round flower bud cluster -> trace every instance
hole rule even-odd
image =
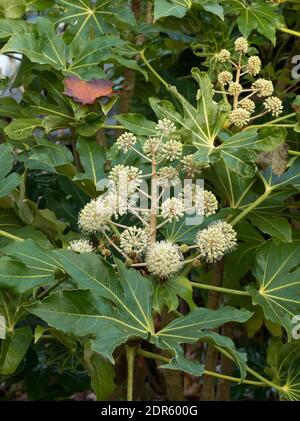
[[[159,241],[149,247],[146,253],[146,260],[147,269],[149,273],[161,279],[165,279],[175,275],[182,269],[183,265],[183,257],[182,253],[177,245],[172,243],[168,241]]]
[[[176,220],[176,221],[184,215],[184,204],[182,199],[180,198],[172,197],[174,198],[169,198],[165,200],[162,204],[161,210],[161,214],[163,218],[169,220],[169,221]]]
[[[141,171],[137,168],[133,166],[124,166],[123,164],[114,166],[110,172],[108,177],[112,182],[111,186],[112,186],[118,191],[122,191],[126,190],[129,195],[134,193],[141,183]]]
[[[243,90],[242,86],[239,83],[233,82],[229,84],[228,93],[233,96],[236,95],[240,95]]]
[[[251,116],[250,112],[240,107],[234,110],[230,113],[230,122],[238,127],[242,127],[248,124],[250,120]]]
[[[184,156],[181,161],[182,166],[183,170],[189,177],[193,178],[202,171],[201,170],[194,162],[193,159],[193,154],[189,154],[189,155]]]
[[[253,114],[255,110],[256,107],[254,101],[253,101],[249,99],[244,99],[240,101],[239,106],[251,114]]]
[[[232,251],[236,248],[237,240],[237,235],[235,231],[230,224],[224,221],[218,221],[211,224],[205,229],[199,231],[196,237],[196,245],[197,245],[200,257],[209,263],[215,262],[219,260],[226,254]]]
[[[116,144],[118,149],[124,151],[125,153],[135,144],[137,140],[135,136],[131,133],[129,132],[125,132],[117,139]]]
[[[218,53],[217,58],[217,60],[222,63],[224,63],[228,61],[230,59],[231,55],[230,51],[226,50],[227,49],[223,49]]]
[[[270,97],[266,99],[264,103],[264,106],[267,111],[271,112],[273,116],[277,117],[282,113],[283,109],[282,101],[277,97]]]
[[[271,96],[274,90],[274,88],[272,82],[261,78],[259,79],[257,79],[252,85],[252,89],[256,90],[257,92],[257,96],[260,97],[266,97]]]
[[[203,215],[207,217],[215,214],[218,208],[218,202],[216,196],[211,192],[203,188],[202,186],[193,184],[194,185],[189,184],[184,187],[184,197],[186,209],[190,212],[194,212],[198,215]]]
[[[159,138],[153,137],[149,137],[145,142],[143,146],[143,151],[145,155],[150,156],[154,152],[152,151],[158,150],[158,147],[161,142]]]
[[[240,37],[236,39],[234,44],[235,46],[235,51],[246,54],[248,50],[248,42],[244,37]]]
[[[176,168],[170,166],[167,166],[160,168],[157,173],[159,178],[159,185],[165,187],[178,185],[180,181],[178,177],[178,172]]]
[[[79,239],[81,240],[75,240],[71,241],[67,249],[71,250],[77,253],[92,253],[94,250],[93,244],[87,240],[83,239]]]
[[[161,154],[166,160],[173,161],[180,158],[182,154],[182,143],[178,141],[174,140],[171,139],[162,145],[161,152]]]
[[[261,67],[261,61],[259,57],[257,56],[252,56],[248,58],[247,70],[250,75],[255,76],[260,73]]]
[[[124,252],[125,254],[129,255],[136,254],[140,255],[144,253],[148,245],[149,241],[149,235],[146,230],[136,226],[132,226],[124,230],[120,236],[120,247]]]
[[[158,132],[160,132],[164,134],[168,134],[173,132],[176,131],[176,127],[173,122],[165,118],[161,120],[158,120],[158,123],[155,128]]]
[[[225,85],[232,82],[233,78],[233,74],[227,71],[222,71],[218,76],[218,80],[220,84]]]
[[[92,233],[108,229],[108,224],[111,220],[113,214],[113,210],[109,207],[106,201],[101,197],[97,198],[99,199],[94,199],[87,203],[84,208],[80,211],[78,223],[82,231],[88,233]]]

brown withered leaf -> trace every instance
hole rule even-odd
[[[70,76],[64,80],[65,90],[65,95],[72,97],[75,101],[80,103],[84,105],[89,104],[95,103],[97,99],[103,97],[111,95],[113,91],[113,85],[112,81],[108,80],[100,79],[93,79],[89,81],[86,81],[74,76]]]

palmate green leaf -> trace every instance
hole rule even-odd
[[[253,266],[255,260],[255,256],[258,249],[265,241],[264,237],[260,234],[258,230],[254,227],[246,220],[244,220],[235,227],[238,235],[239,245],[236,250],[226,256],[225,261],[223,279],[223,286],[226,288],[237,289],[241,289],[240,281],[242,278]]]
[[[137,135],[144,136],[154,136],[158,133],[155,129],[156,123],[152,121],[148,120],[141,114],[127,113],[129,114],[121,114],[114,117],[128,130]]]
[[[1,345],[0,358],[0,374],[5,376],[13,374],[17,369],[24,357],[31,342],[32,338],[32,332],[30,327],[21,327],[13,331],[6,339],[2,341]]]
[[[13,162],[12,147],[8,144],[1,144],[0,147],[0,198],[7,196],[10,193],[17,187],[20,182],[20,175],[16,173],[12,173],[8,175],[7,174],[12,170]]]
[[[203,172],[205,179],[209,180],[213,187],[213,191],[221,198],[232,208],[239,208],[243,204],[245,199],[251,190],[252,186],[255,184],[256,180],[255,178],[247,177],[241,177],[234,171],[225,163],[224,159],[221,159],[212,166],[209,170],[204,170]]]
[[[246,355],[238,352],[235,348],[233,343],[230,339],[207,330],[216,328],[230,321],[244,323],[251,317],[252,313],[246,310],[240,310],[229,307],[224,307],[217,310],[212,310],[204,308],[199,308],[191,310],[189,314],[183,317],[177,318],[160,331],[155,334],[154,341],[155,345],[163,349],[173,349],[177,355],[175,355],[175,359],[172,364],[176,361],[176,366],[179,370],[185,360],[181,354],[180,343],[194,343],[200,340],[213,343],[216,345],[221,346],[233,356],[238,364],[241,372],[241,375],[244,379],[246,372]]]
[[[24,0],[0,0],[0,17],[4,17],[10,19],[14,19],[21,18],[25,12],[26,4]]]
[[[292,237],[291,226],[289,222],[286,218],[282,217],[272,214],[272,212],[268,215],[261,213],[256,212],[252,212],[248,217],[252,224],[260,229],[260,231],[269,235],[282,241],[288,242],[292,242]]]
[[[222,19],[224,18],[223,13],[223,8],[217,0],[156,0],[154,4],[154,22],[162,17],[173,16],[180,18],[184,17],[189,10],[193,8],[198,9],[203,9],[216,15]]]
[[[274,383],[278,384],[283,388],[280,394],[282,398],[293,401],[300,401],[300,372],[299,368],[300,362],[300,345],[299,340],[295,340],[288,343],[282,343],[280,339],[273,339],[269,345],[267,353],[267,361],[269,366],[267,369],[268,372],[273,378]]]
[[[193,300],[193,289],[189,280],[185,277],[180,275],[175,277],[167,279],[165,282],[156,284],[154,289],[153,304],[153,309],[161,314],[161,312],[165,306],[169,312],[177,310],[179,303],[178,296],[180,297],[188,303],[190,309],[197,307]]]
[[[66,332],[81,336],[94,333],[96,337],[92,344],[92,348],[113,362],[112,354],[116,346],[126,341],[131,337],[139,337],[145,339],[153,332],[153,323],[151,315],[151,308],[153,289],[151,283],[134,270],[129,270],[121,263],[117,262],[120,279],[109,265],[97,255],[83,255],[79,260],[77,255],[71,252],[57,252],[65,270],[72,276],[80,288],[88,288],[94,292],[78,290],[54,294],[42,302],[30,307],[30,311],[39,316],[53,326]]]
[[[6,19],[0,19],[0,39],[6,39],[19,32],[29,32],[31,25],[25,21],[12,19],[4,18]]]
[[[24,158],[24,162],[25,166],[29,169],[42,169],[50,172],[54,172],[59,173],[59,168],[62,166],[69,165],[73,163],[73,156],[70,150],[66,146],[58,144],[54,144],[42,138],[38,138],[35,145],[31,148],[28,155],[26,154]]]
[[[17,52],[26,56],[31,62],[43,65],[48,65],[55,69],[60,71],[67,76],[74,76],[89,80],[92,78],[102,78],[106,76],[102,69],[99,67],[99,63],[118,60],[119,56],[116,51],[116,47],[120,47],[127,44],[115,36],[106,36],[98,37],[90,41],[83,42],[82,39],[73,39],[71,45],[67,45],[62,38],[55,32],[53,24],[45,18],[37,18],[36,23],[28,28],[28,32],[18,32],[13,35],[4,46],[1,51],[2,53]],[[140,70],[136,63],[134,64],[130,61],[122,63],[126,66],[133,67],[137,70]],[[124,57],[119,58],[126,60],[129,57],[125,48]],[[63,116],[61,110],[57,109],[56,115]],[[66,115],[67,119],[70,116]]]
[[[57,270],[62,269],[62,266],[57,257],[54,251],[50,251],[39,246],[33,240],[29,239],[22,241],[13,241],[3,248],[1,250],[3,253],[21,262],[25,265],[30,269],[35,269],[40,273],[42,272],[46,275],[50,275]]]
[[[299,190],[300,188],[300,160],[298,157],[293,163],[289,169],[286,172],[279,176],[274,173],[270,167],[265,171],[261,173],[261,177],[264,179],[266,184],[274,190],[280,189],[288,186],[292,186]]]
[[[115,371],[112,365],[105,360],[98,354],[92,351],[90,341],[84,346],[84,354],[82,359],[82,363],[89,375],[91,379],[91,386],[92,390],[96,393],[97,400],[108,400],[116,387],[114,379],[115,377]]]
[[[275,323],[279,324],[285,328],[290,337],[292,326],[291,320],[293,316],[299,314],[300,310],[300,271],[299,267],[300,249],[296,243],[280,243],[273,241],[269,241],[259,248],[257,255],[255,264],[252,271],[259,285],[258,290],[251,286],[245,288],[251,293],[253,304],[260,305],[263,309],[265,317]]]
[[[31,136],[34,130],[39,127],[43,127],[43,123],[41,119],[35,118],[17,118],[12,121],[9,125],[5,127],[4,131],[7,136],[11,139],[16,140],[22,140],[27,138]]]
[[[161,101],[150,98],[150,105],[159,118],[164,117],[169,119],[175,123],[177,127],[182,129],[178,133],[188,142],[193,144],[198,150],[194,155],[194,161],[199,165],[215,162],[220,158],[219,150],[215,147],[214,142],[225,122],[229,112],[229,107],[221,102],[217,104],[213,100],[213,91],[211,82],[208,76],[205,72],[201,72],[196,68],[192,68],[192,77],[199,83],[201,94],[197,102],[197,108],[193,107],[177,90],[174,86],[169,88],[170,92],[180,103],[183,111],[182,115],[176,111],[173,105],[167,101]]]
[[[285,24],[281,14],[277,13],[278,5],[271,2],[267,2],[263,0],[256,0],[247,4],[242,0],[225,0],[223,2],[226,12],[230,14],[238,15],[237,23],[240,31],[244,37],[248,38],[248,37],[253,30],[257,30],[261,34],[270,40],[275,46],[276,38],[276,28]]]
[[[54,272],[46,271],[44,269],[28,267],[22,263],[8,258],[5,256],[0,258],[0,288],[10,290],[16,293],[24,293],[42,285],[48,285],[53,283],[54,276]]]
[[[93,184],[96,186],[101,179],[105,177],[104,169],[105,157],[105,152],[103,148],[93,140],[88,140],[82,137],[79,137],[76,144],[76,147],[80,155],[80,159],[85,171],[84,174],[79,173],[75,176],[74,180],[92,180]]]
[[[68,30],[75,35],[75,40],[80,36],[88,37],[91,30],[98,35],[104,34],[112,30],[114,23],[123,22],[130,26],[134,27],[136,23],[134,15],[129,6],[122,4],[115,4],[118,2],[111,0],[98,0],[94,1],[90,0],[57,0],[57,4],[62,6],[64,11],[56,22],[57,25],[61,22],[65,22],[70,23]]]
[[[195,309],[187,315],[172,323],[159,332],[155,333],[152,318],[152,304],[153,288],[152,283],[135,270],[126,268],[123,263],[117,261],[118,274],[106,261],[97,255],[83,254],[79,257],[71,251],[57,251],[55,255],[59,257],[65,271],[70,274],[81,290],[71,290],[55,293],[42,301],[27,307],[28,311],[40,317],[50,325],[65,332],[79,336],[94,335],[95,337],[92,342],[92,349],[113,362],[112,354],[115,348],[131,339],[138,338],[147,339],[158,346],[173,351],[177,363],[185,367],[189,364],[183,357],[179,343],[195,343],[202,334],[206,337],[210,336],[206,329],[212,329],[229,321],[245,321],[252,315],[249,311],[224,308],[217,311],[202,309]],[[182,336],[184,332],[187,336],[187,340]],[[234,348],[232,343],[229,347]]]

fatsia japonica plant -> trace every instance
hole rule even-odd
[[[300,98],[297,94],[297,70],[289,68],[292,61],[286,51],[297,51],[299,44],[298,2],[228,0],[156,1],[16,0],[0,2],[0,34],[2,58],[6,57],[15,72],[2,76],[0,106],[0,335],[1,339],[0,370],[1,386],[7,399],[18,399],[15,387],[24,392],[28,400],[77,398],[92,389],[92,399],[167,400],[227,400],[237,398],[299,400],[300,241],[299,228],[300,151],[299,146]]]

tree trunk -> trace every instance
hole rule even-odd
[[[216,400],[216,379],[213,377],[205,375],[201,399],[207,401]],[[208,346],[205,359],[205,369],[211,371],[216,371],[216,369],[218,358],[218,352],[213,346],[209,345]],[[221,286],[223,278],[223,260],[214,265],[213,272],[213,286]],[[215,291],[209,291],[208,297],[207,308],[214,310],[218,308],[220,300],[221,294]]]

